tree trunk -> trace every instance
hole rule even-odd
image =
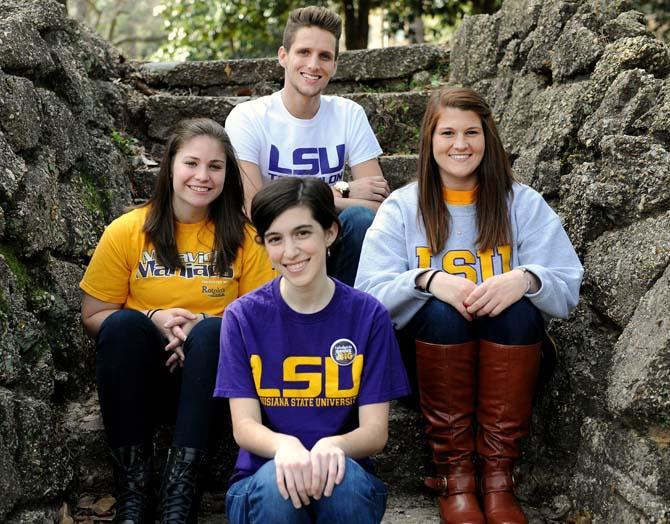
[[[425,37],[425,29],[423,19],[421,16],[417,16],[414,21],[410,24],[411,32],[411,43],[418,44],[424,43]]]
[[[345,34],[345,44],[347,49],[366,49],[368,44],[369,22],[368,20],[371,4],[370,0],[342,0],[345,16],[344,26]]]

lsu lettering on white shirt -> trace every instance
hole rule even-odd
[[[236,152],[238,159],[254,163],[259,167],[265,183],[282,176],[315,176],[332,185],[343,178],[345,165],[353,166],[380,156],[382,151],[361,106],[351,100],[336,96],[321,96],[319,110],[312,119],[299,119],[290,114],[283,104],[280,91],[272,95],[245,102],[235,107],[228,117],[225,126]]]

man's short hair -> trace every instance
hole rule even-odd
[[[288,52],[295,39],[295,35],[298,30],[304,27],[314,26],[324,30],[332,34],[335,38],[335,59],[337,59],[339,52],[339,42],[342,32],[342,20],[338,14],[324,7],[308,6],[309,7],[299,8],[290,12],[284,31],[282,44],[286,51]]]

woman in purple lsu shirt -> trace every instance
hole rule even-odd
[[[240,299],[227,308],[222,323],[221,348],[215,396],[229,397],[235,439],[241,448],[227,498],[228,519],[233,524],[252,522],[294,523],[326,522],[379,523],[384,513],[387,495],[383,483],[372,474],[369,456],[382,450],[387,439],[389,401],[410,392],[388,312],[377,300],[326,276],[327,254],[340,230],[332,192],[322,181],[292,177],[273,182],[254,197],[251,215],[259,237],[280,277]]]

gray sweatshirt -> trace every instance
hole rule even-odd
[[[418,210],[418,186],[415,181],[393,192],[379,208],[373,223],[366,235],[361,254],[355,287],[371,294],[387,307],[397,330],[404,327],[432,295],[416,289],[415,278],[428,269],[443,269],[448,273],[468,278],[479,284],[491,276],[524,266],[538,278],[541,284],[538,292],[525,295],[545,316],[565,318],[577,304],[583,269],[571,243],[561,224],[559,217],[536,191],[526,185],[515,183],[509,205],[513,240],[512,246],[498,246],[492,250],[477,250],[476,204],[460,205],[447,205],[451,218],[449,238],[441,252],[433,256]]]

